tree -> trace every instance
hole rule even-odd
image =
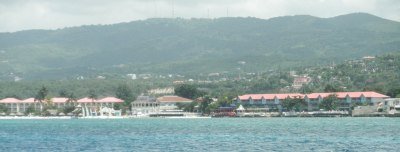
[[[209,113],[212,111],[216,110],[219,106],[220,105],[216,102],[213,102],[211,103],[207,106],[206,111]]]
[[[53,104],[52,98],[50,97],[46,97],[45,101],[47,102],[45,102],[47,107],[51,109],[54,108],[55,108]]]
[[[193,112],[195,107],[198,103],[196,101],[192,101],[192,102],[186,105],[184,109],[185,111],[189,112]]]
[[[292,101],[292,99],[288,97],[284,99],[281,104],[283,108],[284,108],[288,111],[291,111],[293,108],[295,104],[293,99]]]
[[[34,100],[37,101],[39,101],[41,103],[45,100],[48,94],[48,91],[46,87],[42,86],[42,87],[38,92],[36,95]]]
[[[64,106],[62,110],[64,114],[66,114],[70,113],[75,110],[75,107],[73,106],[67,105],[69,106]]]
[[[92,99],[93,101],[98,98],[98,96],[95,90],[91,89],[88,91],[88,96],[89,94],[88,98]]]
[[[175,95],[177,95],[185,98],[194,99],[201,96],[205,94],[204,92],[198,90],[194,85],[186,84],[182,84],[175,87]]]
[[[308,109],[307,105],[309,104],[304,100],[305,99],[298,97],[296,97],[292,100],[294,100],[296,104],[295,105],[294,107],[296,111],[303,111]]]
[[[296,97],[292,98],[288,97],[284,99],[281,104],[282,104],[282,107],[286,108],[287,111],[291,111],[295,109],[295,110],[300,111],[298,110],[304,109],[304,108],[307,104],[304,99],[303,99],[299,97]]]
[[[121,110],[123,107],[124,106],[120,103],[115,103],[113,107],[113,109],[117,110]]]
[[[219,107],[220,106],[226,107],[224,106],[229,106],[233,103],[232,102],[233,97],[227,96],[220,96],[218,100]]]
[[[390,96],[391,97],[399,98],[400,96],[400,87],[393,87],[389,89],[388,90],[386,94]]]
[[[121,99],[125,101],[124,102],[125,106],[129,106],[134,99],[136,97],[134,97],[132,89],[126,84],[122,84],[117,87],[116,93],[116,97]]]
[[[33,106],[32,105],[28,107],[25,111],[25,115],[28,115],[32,113],[36,113],[36,112]]]
[[[60,90],[58,93],[60,98],[61,97],[68,97],[69,94],[68,91],[67,91],[64,89]]]
[[[331,84],[327,84],[324,89],[325,92],[337,92],[342,91],[340,88]]]
[[[210,112],[209,108],[208,108],[210,104],[212,101],[212,99],[208,96],[204,96],[206,97],[203,97],[200,105],[200,109],[202,114],[209,114]]]
[[[46,87],[42,86],[42,87],[38,92],[35,97],[34,101],[38,101],[40,103],[41,107],[40,106],[42,112],[43,108],[43,102],[46,98],[48,94],[49,91],[48,91]]]
[[[68,103],[77,101],[77,97],[75,96],[73,92],[70,93],[70,94],[66,96],[68,99],[67,101]]]
[[[300,87],[300,92],[304,94],[308,94],[313,92],[313,91],[309,85],[305,84],[306,85],[302,85],[301,89]]]
[[[339,102],[336,94],[332,94],[324,98],[322,102],[319,105],[320,108],[327,110],[336,110],[340,104],[340,102]]]
[[[188,112],[192,112],[194,109],[194,108],[197,104],[197,102],[195,101],[188,103],[176,103],[176,107],[177,105],[178,109],[181,109]]]
[[[250,89],[253,92],[264,92],[270,90],[275,88],[270,87],[272,86],[271,83],[273,81],[270,82],[266,80],[262,80],[260,81],[256,81],[251,84]]]
[[[185,104],[179,102],[177,103],[176,104],[177,108],[181,110],[182,109],[184,109],[185,105]]]
[[[75,108],[74,104],[69,104],[77,101],[77,99],[73,92],[72,92],[66,96],[68,98],[66,102],[67,102],[67,106],[66,104],[62,110],[64,114],[66,114],[70,113],[75,110]]]
[[[0,112],[4,113],[8,113],[9,111],[7,107],[3,104],[0,104]]]

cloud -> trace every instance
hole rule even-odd
[[[15,0],[11,1],[0,1],[0,32],[15,31],[30,29],[52,29],[61,28],[69,26],[75,26],[91,24],[109,24],[158,17],[208,18],[216,18],[229,16],[234,17],[240,16],[245,17],[249,16],[267,19],[272,17],[290,15],[311,15],[321,17],[329,17],[356,12],[363,12],[370,13],[385,18],[393,20],[400,21],[400,1],[396,0],[294,0],[120,0],[116,1],[104,0],[81,0],[77,1],[65,0],[59,0],[55,1],[47,0]]]

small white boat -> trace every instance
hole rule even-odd
[[[393,107],[397,110],[400,110],[400,105],[396,105]]]

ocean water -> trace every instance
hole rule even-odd
[[[113,119],[91,120],[78,119],[72,120],[0,120],[0,151],[117,151],[241,151],[245,152],[250,151],[400,151],[400,118],[356,118],[346,117],[344,118],[230,118],[196,119]]]

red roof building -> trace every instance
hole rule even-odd
[[[91,103],[97,101],[95,99],[87,98],[89,97],[85,97],[80,99],[79,100],[78,98],[77,103]]]
[[[74,106],[79,105],[83,106],[100,107],[112,107],[116,103],[123,103],[124,101],[120,99],[113,97],[107,97],[97,100],[86,97],[78,100],[75,102],[68,102],[69,98],[60,97],[50,98],[50,103],[57,107],[58,108],[62,108],[67,105]],[[20,100],[15,98],[6,98],[1,100],[0,99],[0,104],[4,105],[8,108],[10,113],[23,113],[25,112],[27,108],[32,107],[36,110],[40,110],[44,109],[42,104],[50,104],[46,102],[41,103],[33,98],[28,98],[24,100]]]
[[[21,101],[24,103],[33,103],[38,102],[37,100],[36,102],[34,98],[29,98]]]
[[[310,110],[314,110],[318,108],[317,105],[325,98],[331,95],[335,95],[337,99],[349,104],[354,102],[365,103],[376,104],[383,101],[385,99],[390,97],[388,96],[374,92],[369,91],[367,92],[342,92],[322,93],[300,94],[301,93],[281,94],[247,94],[240,96],[236,97],[236,103],[251,106],[257,105],[260,106],[268,106],[279,107],[281,101],[287,98],[300,98],[305,100],[308,104]]]
[[[0,100],[0,103],[21,103],[21,100],[14,98],[7,98]]]
[[[191,103],[192,101],[193,100],[177,96],[165,96],[157,98],[157,102],[159,103],[159,109],[162,110],[177,110],[178,108],[177,103],[183,103],[183,104],[187,103]]]
[[[98,103],[123,103],[124,101],[118,98],[114,97],[107,97],[103,98],[95,101]]]

